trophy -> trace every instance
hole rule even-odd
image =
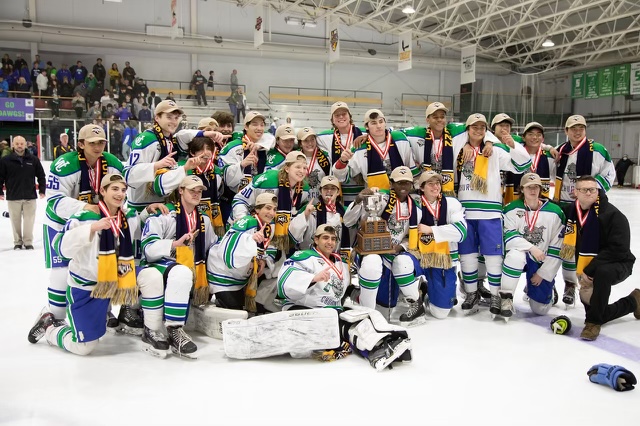
[[[362,255],[373,254],[382,254],[393,253],[391,237],[390,233],[387,228],[387,222],[378,215],[378,211],[383,202],[381,193],[377,192],[373,194],[365,196],[363,204],[367,217],[361,220],[357,235],[355,248],[356,252]]]

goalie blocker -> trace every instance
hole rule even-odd
[[[247,320],[241,319],[227,320],[222,323],[225,354],[230,358],[241,359],[253,359],[288,354],[295,358],[310,357],[314,350],[340,347],[341,341],[348,341],[359,354],[369,360],[372,367],[379,371],[391,366],[394,361],[407,362],[411,360],[411,345],[406,330],[402,327],[389,324],[379,312],[371,309],[362,308],[350,310],[340,313],[332,308],[292,310],[259,316]]]

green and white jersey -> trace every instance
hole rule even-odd
[[[505,206],[503,212],[505,249],[528,252],[534,245],[547,255],[537,272],[540,277],[550,282],[554,279],[562,263],[559,253],[562,242],[561,232],[566,221],[563,211],[557,204],[547,200],[541,200],[542,205],[539,210],[533,211],[525,206],[524,200],[518,199]]]
[[[339,255],[333,253],[330,259],[324,256],[314,249],[297,251],[288,259],[284,263],[278,275],[277,286],[277,299],[282,305],[284,310],[290,309],[293,305],[304,306],[310,308],[341,308],[341,298],[350,282],[349,266],[341,260]],[[315,275],[328,267],[330,277],[327,281],[312,282]]]
[[[72,215],[62,231],[58,233],[53,242],[54,249],[65,259],[70,259],[67,281],[69,286],[90,291],[97,283],[100,236],[106,232],[113,232],[110,228],[96,233],[92,239],[91,232],[91,225],[101,219],[101,215],[91,211],[82,211]],[[128,209],[124,216],[127,218],[133,244],[139,241],[142,221],[146,216],[139,216],[134,209]]]
[[[146,130],[138,135],[132,143],[131,152],[125,170],[125,177],[129,186],[128,193],[127,191],[129,205],[139,211],[143,210],[149,204],[157,202],[163,202],[163,198],[154,194],[151,187],[156,175],[154,167],[154,163],[160,160],[161,152],[161,146],[154,132],[150,130]]]
[[[596,180],[601,189],[607,192],[613,184],[616,177],[615,168],[607,149],[601,143],[593,142],[593,157],[591,169],[591,174]],[[570,203],[575,200],[571,197],[575,188],[575,182],[578,177],[576,171],[576,166],[578,155],[578,151],[569,153],[562,182],[560,201],[563,203]],[[556,186],[555,191],[559,190]]]
[[[87,203],[97,204],[97,194],[80,194],[81,168],[78,152],[68,152],[51,163],[46,192],[47,204],[44,224],[49,227],[58,231],[64,227],[67,220],[74,214],[82,211]],[[104,151],[103,158],[106,163],[106,169],[103,168],[103,172],[115,174],[123,174],[123,164],[118,158]]]
[[[424,148],[426,136],[429,127],[410,127],[401,130],[409,141],[411,146],[411,150],[415,161],[421,171],[424,161]],[[464,124],[449,123],[446,127],[450,132],[452,137],[464,132],[465,128]],[[439,145],[436,144],[444,142],[441,139],[440,141],[434,141],[434,148],[431,153],[431,164],[436,164],[438,160],[436,156]]]
[[[219,242],[211,248],[207,262],[207,275],[210,286],[214,292],[225,291],[234,291],[242,289],[248,282],[253,270],[253,258],[263,259],[266,263],[265,274],[270,279],[274,273],[275,259],[277,251],[271,244],[264,250],[259,250],[258,245],[252,236],[262,228],[255,216],[247,216],[236,221]],[[271,236],[275,231],[275,225],[272,223],[268,225],[271,229]]]
[[[243,148],[242,135],[240,134],[238,139],[234,139],[228,143],[221,151],[218,157],[218,166],[222,169],[225,184],[230,190],[236,193],[244,177],[244,168],[240,165],[244,157],[244,152]],[[259,151],[267,152],[275,146],[275,137],[269,133],[264,133],[260,140],[256,144]]]

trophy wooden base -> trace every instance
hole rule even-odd
[[[395,253],[392,247],[391,236],[386,225],[386,221],[379,219],[380,220],[369,221],[363,220],[361,223],[360,229],[357,234],[356,239],[355,251],[361,255],[374,254],[386,254]]]

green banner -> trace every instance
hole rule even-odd
[[[596,69],[595,71],[591,71],[585,72],[585,99],[597,99],[599,96],[599,73]]]
[[[613,86],[614,80],[613,76],[614,72],[613,67],[606,67],[598,70],[599,76],[599,97],[609,96],[613,96]]]
[[[585,78],[584,72],[580,72],[578,73],[573,73],[572,77],[572,81],[571,98],[583,98],[585,94],[584,88]]]
[[[613,95],[629,95],[630,87],[630,64],[623,64],[614,66],[613,87]]]

